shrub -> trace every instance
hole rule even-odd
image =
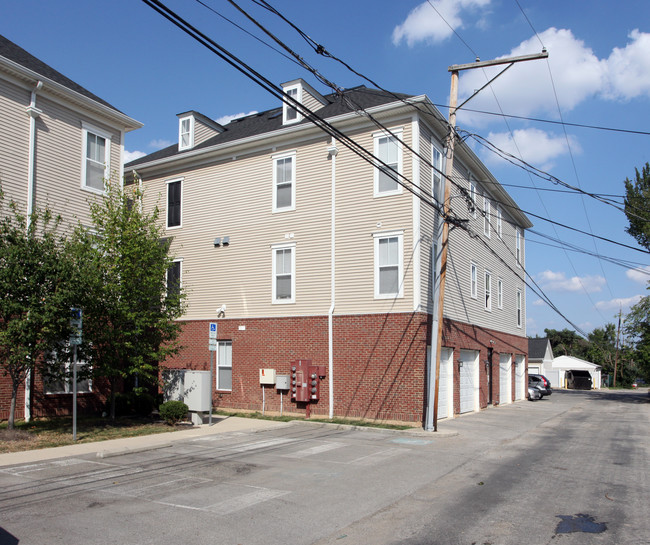
[[[188,406],[181,401],[170,400],[160,405],[159,410],[160,417],[169,425],[174,425],[186,418],[189,410]]]

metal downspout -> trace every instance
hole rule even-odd
[[[332,138],[331,146],[327,150],[332,163],[331,166],[331,304],[328,313],[328,365],[329,387],[329,418],[332,419],[334,414],[333,367],[333,314],[335,307],[335,252],[336,248],[335,243],[336,199],[336,157],[338,153],[338,149],[335,144],[335,140]]]
[[[34,211],[35,179],[35,158],[36,136],[36,120],[42,112],[36,108],[36,95],[43,85],[42,81],[39,80],[32,91],[30,103],[26,109],[26,113],[29,117],[28,168],[27,203],[26,228],[28,233],[31,225],[31,217]],[[30,422],[31,418],[31,372],[28,372],[25,381],[25,397],[24,416],[25,422]]]

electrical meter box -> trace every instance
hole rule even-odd
[[[260,380],[260,384],[276,384],[276,369],[260,369],[259,372]]]
[[[276,375],[276,389],[281,390],[289,390],[290,388],[290,383],[291,375],[278,375],[280,374]]]
[[[312,360],[295,360],[291,366],[291,398],[298,402],[307,402],[318,401],[320,394],[320,381],[325,375],[325,366],[320,366],[312,365]]]
[[[210,398],[211,394],[210,371],[205,371],[185,370],[183,378],[183,400],[191,411],[205,412],[210,410],[211,399]]]

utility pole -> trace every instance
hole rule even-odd
[[[441,241],[441,261],[437,311],[438,325],[435,366],[435,376],[433,418],[433,431],[437,431],[437,423],[440,365],[443,328],[443,309],[447,262],[449,227],[449,219],[451,188],[451,177],[453,173],[453,166],[456,131],[456,111],[465,104],[517,62],[548,58],[548,52],[544,49],[541,53],[486,61],[481,61],[477,58],[476,62],[462,65],[453,65],[447,68],[451,75],[450,101],[448,121],[449,130],[446,153],[445,180],[445,187],[443,207],[443,227]],[[459,106],[457,107],[459,72],[463,70],[506,64],[507,66],[480,89],[475,92]]]
[[[616,387],[616,382],[618,362],[619,350],[619,343],[621,323],[622,307],[619,312],[619,319],[618,324],[616,344],[615,361],[614,376],[613,383],[613,387]]]

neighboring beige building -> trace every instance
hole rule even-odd
[[[55,70],[6,38],[0,36],[0,180],[6,201],[13,200],[26,212],[45,207],[62,216],[66,229],[78,223],[89,224],[89,210],[88,201],[103,193],[103,179],[110,176],[123,178],[124,133],[139,128],[141,124]],[[71,405],[61,394],[44,395],[43,386],[32,383],[25,396],[25,414],[29,417],[29,406],[37,414],[60,403]],[[6,418],[8,406],[6,391],[2,384],[8,378],[0,376],[0,418]],[[16,416],[22,418],[23,407],[19,405]]]
[[[319,366],[318,398],[308,405],[289,395],[283,409],[353,417],[385,418],[430,423],[437,324],[435,309],[438,294],[440,204],[444,188],[444,139],[448,131],[446,121],[426,96],[410,96],[360,87],[324,97],[301,79],[283,84],[283,90],[346,136],[330,137],[288,104],[221,125],[192,110],[179,114],[179,143],[125,165],[126,175],[143,181],[147,206],[160,205],[176,262],[169,275],[180,280],[189,295],[182,342],[186,349],[167,366],[182,369],[209,369],[208,323],[218,323],[217,363],[213,399],[216,406],[279,410],[282,389],[268,387],[281,382],[260,381],[260,369],[293,376],[289,393],[293,393],[294,361],[305,359]],[[524,398],[527,343],[525,328],[524,233],[531,223],[468,146],[457,145],[452,188],[452,209],[459,222],[450,235],[439,413],[442,417]]]

